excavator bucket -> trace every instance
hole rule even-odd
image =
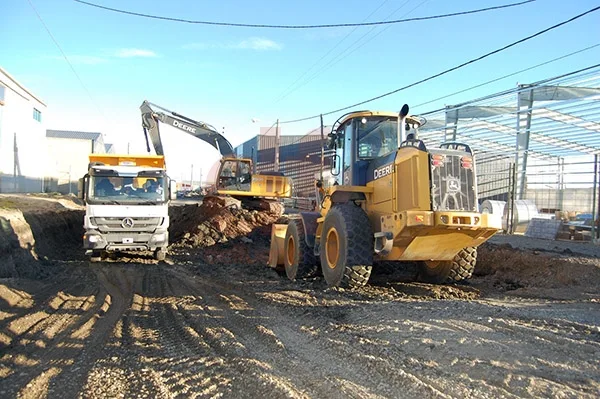
[[[283,266],[284,262],[284,245],[287,225],[283,224],[273,224],[271,234],[271,241],[270,249],[268,265],[269,266],[276,269]]]

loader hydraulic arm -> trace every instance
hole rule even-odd
[[[210,144],[218,150],[223,157],[228,156],[230,157],[234,155],[233,147],[229,141],[212,126],[203,122],[196,121],[147,101],[144,101],[140,107],[142,115],[142,123],[146,140],[148,151],[150,151],[150,140],[157,155],[164,155],[158,122],[164,123],[177,128]]]

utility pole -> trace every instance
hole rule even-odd
[[[323,116],[321,113],[320,117],[320,121],[321,147],[321,160],[320,177],[321,183],[323,180],[324,158],[324,146],[325,144],[324,135]]]
[[[278,118],[276,124],[275,145],[275,160],[274,171],[279,171],[279,145],[280,145],[279,141],[280,137],[279,132],[279,120]]]
[[[190,190],[193,190],[193,163],[191,166],[190,184]]]

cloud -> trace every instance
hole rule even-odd
[[[190,50],[222,49],[236,49],[260,51],[277,51],[282,49],[283,45],[269,39],[258,37],[251,37],[235,43],[211,43],[199,42],[186,44],[182,46],[183,49]]]
[[[252,37],[242,41],[235,46],[237,48],[244,49],[248,49],[262,51],[277,50],[281,50],[283,46],[269,39],[257,37]]]
[[[154,51],[142,49],[128,48],[123,48],[125,49],[120,49],[116,51],[115,56],[121,58],[144,57],[157,57],[157,55]]]

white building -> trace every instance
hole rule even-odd
[[[0,192],[42,192],[47,166],[46,128],[43,120],[47,109],[46,104],[18,82],[4,70],[0,66]]]
[[[46,135],[49,158],[47,175],[52,177],[45,188],[49,191],[56,191],[64,193],[71,193],[76,192],[78,179],[82,177],[88,172],[89,153],[103,153],[112,151],[112,146],[104,143],[102,134],[97,132],[65,131],[61,130],[47,130]]]

